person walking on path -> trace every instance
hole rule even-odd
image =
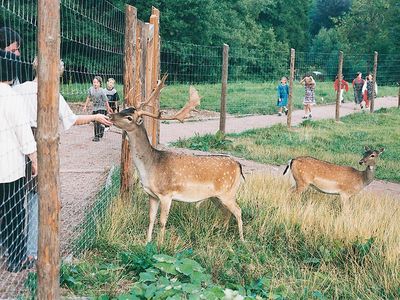
[[[282,77],[281,79],[281,83],[278,85],[277,89],[278,97],[277,106],[279,107],[278,116],[281,116],[282,114],[282,110],[284,110],[284,113],[287,114],[288,112],[287,106],[288,100],[289,91],[289,87],[287,84],[287,79],[286,77]]]
[[[83,111],[86,111],[90,101],[94,102],[93,103],[93,114],[100,114],[107,115],[107,113],[113,113],[113,112],[109,105],[108,99],[105,92],[103,88],[101,88],[102,82],[102,78],[99,76],[95,76],[93,80],[93,86],[89,88],[87,98],[84,106]],[[105,126],[96,121],[95,120],[94,129],[94,137],[91,141],[97,142],[103,137],[104,133]]]
[[[369,108],[369,104],[372,99],[376,98],[376,97],[378,93],[378,89],[376,81],[375,82],[375,93],[374,90],[373,91],[374,87],[373,75],[370,73],[369,73],[366,78],[366,79],[362,88],[362,94],[364,95],[364,99],[366,108]]]
[[[357,77],[353,80],[352,84],[354,92],[355,109],[357,109],[357,107],[359,104],[362,110],[363,107],[363,102],[362,104],[363,99],[362,90],[364,84],[364,80],[362,78],[362,74],[361,72],[357,72]]]
[[[343,95],[344,89],[347,93],[349,89],[349,87],[348,82],[344,80],[343,75],[341,78],[341,83],[339,88],[339,79],[337,75],[334,82],[334,89],[336,92],[340,92],[340,102],[343,103],[344,103],[344,99]]]
[[[304,84],[305,90],[305,94],[303,102],[304,108],[304,115],[303,119],[310,119],[312,118],[311,109],[312,105],[316,104],[315,99],[315,88],[316,84],[315,81],[312,76],[305,76],[300,82],[300,84]]]

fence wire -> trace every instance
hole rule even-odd
[[[60,65],[61,84],[60,89],[60,132],[61,136],[60,157],[61,208],[60,232],[61,250],[64,260],[80,253],[92,245],[96,228],[108,206],[119,190],[119,170],[114,167],[119,164],[121,134],[114,128],[110,130],[99,124],[83,126],[71,126],[99,111],[89,103],[88,112],[82,112],[82,106],[70,102],[75,101],[93,100],[89,93],[94,76],[101,76],[103,80],[104,95],[115,95],[115,88],[121,95],[122,71],[123,64],[124,12],[107,1],[61,0],[61,57],[64,63]],[[36,180],[25,174],[24,170],[29,174],[31,169],[26,155],[37,150],[33,132],[36,128],[37,108],[37,82],[35,71],[38,62],[34,62],[37,52],[37,0],[2,1],[0,3],[0,61],[1,65],[0,90],[0,245],[0,298],[4,299],[27,295],[32,285],[33,274],[37,255],[38,221],[38,196],[36,192]],[[108,78],[114,78],[114,88],[106,91]],[[101,132],[100,143],[91,142]]]
[[[101,223],[108,206],[118,193],[120,181],[117,165],[120,155],[120,133],[114,129],[107,130],[98,124],[103,136],[99,144],[91,141],[99,131],[92,133],[94,125],[70,128],[82,112],[83,103],[88,97],[88,92],[95,76],[102,76],[104,89],[108,78],[115,78],[115,90],[121,95],[122,85],[124,42],[124,12],[107,0],[61,0],[61,54],[65,70],[61,78],[60,103],[68,102],[65,115],[60,114],[61,145],[60,149],[61,169],[61,248],[64,259],[80,254],[95,243],[97,225]],[[29,267],[25,261],[27,255],[35,256],[37,241],[37,195],[35,191],[35,181],[29,180],[24,174],[26,155],[34,151],[32,141],[33,137],[32,128],[35,128],[37,88],[33,62],[37,52],[37,0],[0,0],[0,28],[8,27],[20,34],[17,46],[12,49],[6,49],[10,45],[0,45],[1,80],[0,107],[0,276],[0,298],[14,297],[26,292],[25,287],[28,272],[34,271],[34,267],[19,271],[19,266]],[[228,82],[228,114],[269,114],[276,112],[277,88],[282,76],[289,76],[290,51],[274,51],[231,47],[229,53]],[[188,84],[195,84],[202,96],[201,109],[218,113],[220,106],[222,63],[222,46],[207,46],[161,41],[161,73],[169,73],[168,84],[161,96],[161,108],[180,109],[188,97]],[[294,99],[295,106],[300,109],[305,89],[298,83],[304,75],[312,75],[317,82],[316,95],[317,104],[332,103],[336,98],[333,82],[337,73],[338,53],[296,52]],[[398,87],[392,87],[400,81],[400,55],[379,54],[378,65],[378,86],[383,87],[384,93],[396,95]],[[350,85],[358,71],[365,75],[373,70],[373,53],[344,53],[343,75]],[[353,101],[352,89],[345,96],[345,101]],[[92,114],[96,109],[89,110],[86,114]]]

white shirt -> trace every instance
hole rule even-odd
[[[0,83],[0,183],[5,183],[12,182],[20,178],[25,176],[25,156],[36,151],[36,143],[30,127],[26,106],[23,99],[7,84],[3,83]]]
[[[20,95],[24,98],[28,111],[30,126],[33,127],[37,127],[37,95],[38,85],[36,81],[28,81],[21,84],[13,86],[13,89]],[[72,111],[62,95],[60,93],[59,102],[59,119],[63,126],[64,130],[68,130],[76,121],[77,117]]]

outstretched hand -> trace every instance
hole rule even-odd
[[[109,117],[102,114],[96,114],[95,116],[95,120],[98,122],[103,124],[107,126],[111,126],[113,124],[110,120]]]

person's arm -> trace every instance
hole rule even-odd
[[[342,81],[342,82],[345,88],[345,89],[347,93],[349,89],[349,85],[347,81],[343,80]]]
[[[307,77],[304,77],[300,82],[300,84],[303,84],[305,82],[305,78]]]
[[[27,155],[30,159],[31,160],[32,172],[32,176],[36,176],[38,173],[37,156],[37,152],[33,152],[33,153]]]
[[[106,103],[106,108],[108,113],[112,114],[113,112],[113,111],[110,106],[109,103],[108,99],[105,103]]]
[[[95,121],[103,124],[109,126],[113,125],[112,124],[107,116],[106,116],[102,114],[96,114],[92,115],[78,115],[74,125],[81,125],[88,124],[91,122]]]

